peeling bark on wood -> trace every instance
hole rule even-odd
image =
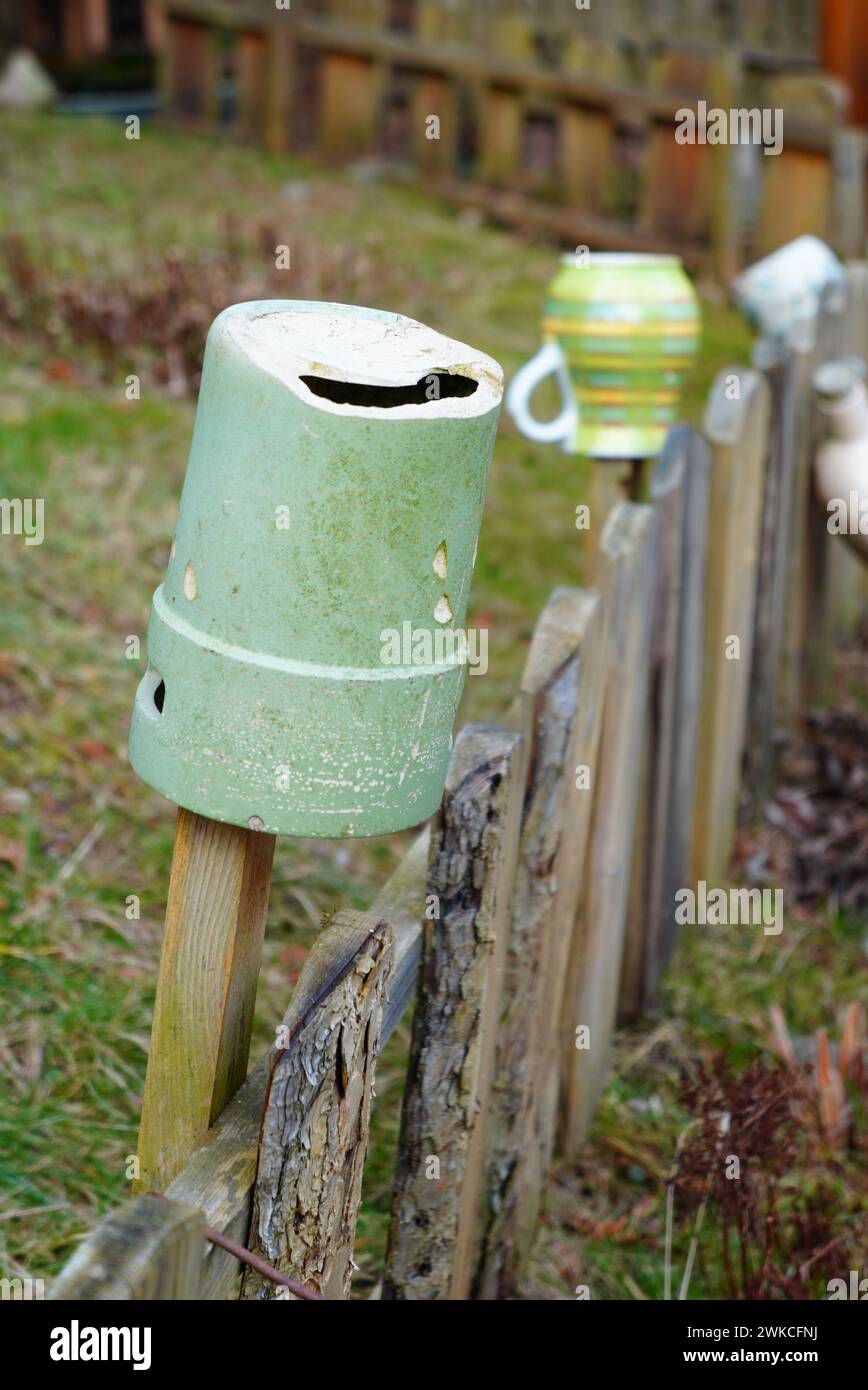
[[[426,1300],[467,1297],[478,1225],[482,1144],[500,1002],[512,873],[518,846],[523,766],[519,736],[506,730],[471,725],[460,731],[454,747],[443,803],[433,823],[428,890],[439,899],[439,918],[425,920],[417,1002],[404,1098],[383,1294],[384,1300]]]
[[[580,590],[560,589],[552,596],[538,624],[524,674],[521,693],[512,717],[523,732],[529,758],[520,849],[514,885],[504,987],[504,1012],[499,1035],[486,1179],[488,1207],[476,1292],[482,1298],[500,1297],[512,1288],[529,1249],[538,1219],[542,1190],[553,1147],[562,1034],[559,1030],[562,994],[582,874],[593,793],[576,788],[576,765],[587,765],[593,787],[602,709],[602,681],[605,670],[605,625],[601,600]]]
[[[282,1272],[311,1287],[329,1300],[349,1297],[353,1246],[368,1136],[371,1099],[386,991],[392,962],[392,936],[388,925],[357,912],[343,911],[320,934],[306,962],[285,1019],[288,1041],[275,1058],[261,1133],[249,1247]],[[242,1298],[263,1300],[293,1296],[250,1269],[243,1275]]]

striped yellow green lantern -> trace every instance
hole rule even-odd
[[[516,376],[507,398],[508,409],[524,434],[533,439],[560,442],[566,451],[603,459],[648,457],[660,452],[667,430],[676,418],[685,376],[698,351],[700,324],[697,298],[678,257],[670,255],[597,253],[563,257],[560,270],[550,285],[542,321],[543,348]],[[556,419],[542,422],[529,413],[530,396],[541,380],[553,372],[559,381],[564,406]]]

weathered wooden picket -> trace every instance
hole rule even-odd
[[[285,1016],[284,1039],[245,1077],[249,1029],[215,967],[212,1011],[186,1038],[190,1066],[199,1068],[200,1114],[177,1113],[171,1076],[148,1075],[159,1132],[143,1133],[148,1190],[103,1220],[55,1281],[52,1298],[292,1298],[290,1280],[328,1298],[347,1299],[377,1056],[413,997],[416,1001],[382,1295],[383,1299],[496,1298],[513,1291],[533,1241],[553,1155],[573,1153],[585,1135],[606,1078],[615,1018],[635,1016],[648,1005],[675,945],[674,891],[695,878],[725,878],[743,789],[749,813],[758,814],[769,789],[775,726],[796,723],[827,688],[832,637],[848,633],[864,605],[865,584],[813,497],[811,370],[819,359],[845,351],[868,356],[868,265],[852,263],[845,294],[827,295],[816,328],[778,354],[759,344],[753,367],[722,367],[710,394],[703,432],[676,425],[649,478],[604,462],[593,467],[628,479],[633,498],[596,484],[598,542],[587,589],[558,588],[538,621],[517,697],[501,727],[469,725],[457,735],[443,802],[366,914],[343,911],[316,938]],[[248,934],[261,931],[263,902],[248,892],[268,871],[236,862],[225,884],[188,883],[180,872],[166,927],[205,886],[220,922],[244,913]],[[182,811],[181,858],[206,823]]]
[[[427,189],[513,225],[574,245],[678,253],[690,268],[700,264],[726,282],[741,263],[808,231],[826,239],[844,256],[862,255],[868,162],[868,131],[846,120],[846,85],[821,72],[814,7],[799,0],[743,4],[727,16],[707,5],[641,0],[631,17],[623,4],[579,9],[549,0],[475,0],[447,5],[440,0],[296,0],[285,9],[263,0],[230,5],[212,0],[168,0],[162,69],[165,105],[171,119],[335,161],[383,157],[414,170]],[[675,143],[676,111],[706,107],[781,110],[784,140],[774,158],[764,158],[757,143]]]

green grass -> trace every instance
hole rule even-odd
[[[0,786],[0,1067],[0,1272],[51,1276],[102,1212],[124,1198],[126,1158],[134,1148],[174,827],[173,808],[132,776],[124,753],[129,714],[143,664],[149,600],[164,571],[193,422],[193,405],[145,381],[140,402],[124,400],[124,377],[137,359],[100,357],[63,331],[47,346],[42,322],[9,338],[0,357],[0,495],[45,498],[46,543],[28,548],[15,536],[0,539]],[[82,281],[137,275],[173,246],[203,257],[222,252],[232,216],[244,287],[274,284],[266,243],[284,241],[294,249],[285,295],[349,299],[411,314],[496,356],[510,375],[535,349],[540,302],[558,253],[458,217],[421,193],[336,175],[253,151],[145,127],[140,142],[126,142],[121,125],[61,118],[3,116],[0,126],[0,235],[21,232],[41,270]],[[743,939],[687,939],[661,997],[658,1018],[619,1042],[620,1077],[607,1094],[587,1155],[559,1171],[528,1285],[529,1294],[568,1298],[575,1283],[590,1282],[598,1297],[660,1296],[662,1183],[683,1116],[677,1108],[671,1059],[717,1046],[742,1065],[761,1047],[756,1028],[770,999],[779,1001],[799,1031],[823,1025],[857,992],[864,963],[857,935],[818,923],[783,968],[773,949],[746,956]],[[461,720],[498,718],[510,701],[537,615],[551,590],[580,576],[575,507],[583,498],[583,472],[566,454],[527,444],[505,418],[498,439],[468,621],[490,627],[489,675],[468,681]],[[402,851],[406,835],[373,842],[279,842],[253,1053],[270,1043],[322,910],[369,904]],[[359,1235],[360,1293],[373,1284],[382,1255],[408,1029],[406,1021],[383,1055]],[[732,311],[705,300],[705,350],[687,391],[683,415],[697,423],[714,372],[725,362],[747,360],[749,336]],[[634,1244],[577,1230],[577,1218],[629,1209],[646,1197],[652,1202]],[[660,1090],[666,1119],[655,1127],[628,1103]],[[630,1055],[658,1027],[666,1041],[629,1066]],[[139,660],[124,655],[130,636],[142,640]],[[710,1259],[708,1296],[723,1291]]]

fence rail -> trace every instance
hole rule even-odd
[[[632,499],[595,480],[597,550],[586,589],[557,589],[539,619],[516,700],[502,726],[468,726],[456,738],[443,803],[366,913],[343,912],[316,938],[286,1013],[283,1045],[264,1057],[228,1100],[200,1143],[165,1186],[166,1202],[145,1194],[103,1220],[53,1284],[52,1298],[274,1298],[287,1292],[206,1238],[206,1228],[253,1251],[284,1275],[337,1300],[349,1297],[354,1236],[378,1053],[416,992],[382,1295],[383,1299],[496,1298],[515,1290],[531,1246],[554,1153],[572,1154],[584,1138],[606,1078],[615,1019],[646,1008],[676,942],[674,890],[692,877],[724,878],[738,817],[741,769],[754,815],[769,789],[775,728],[795,724],[827,691],[832,645],[818,634],[847,635],[865,606],[865,576],[828,531],[811,489],[812,367],[828,355],[868,352],[868,265],[850,264],[845,295],[826,296],[813,338],[800,338],[783,354],[759,346],[753,367],[723,367],[711,389],[703,432],[674,427],[644,489],[638,471],[598,462],[599,473],[629,479]],[[243,1074],[247,1043],[239,1036],[232,1075]]]

